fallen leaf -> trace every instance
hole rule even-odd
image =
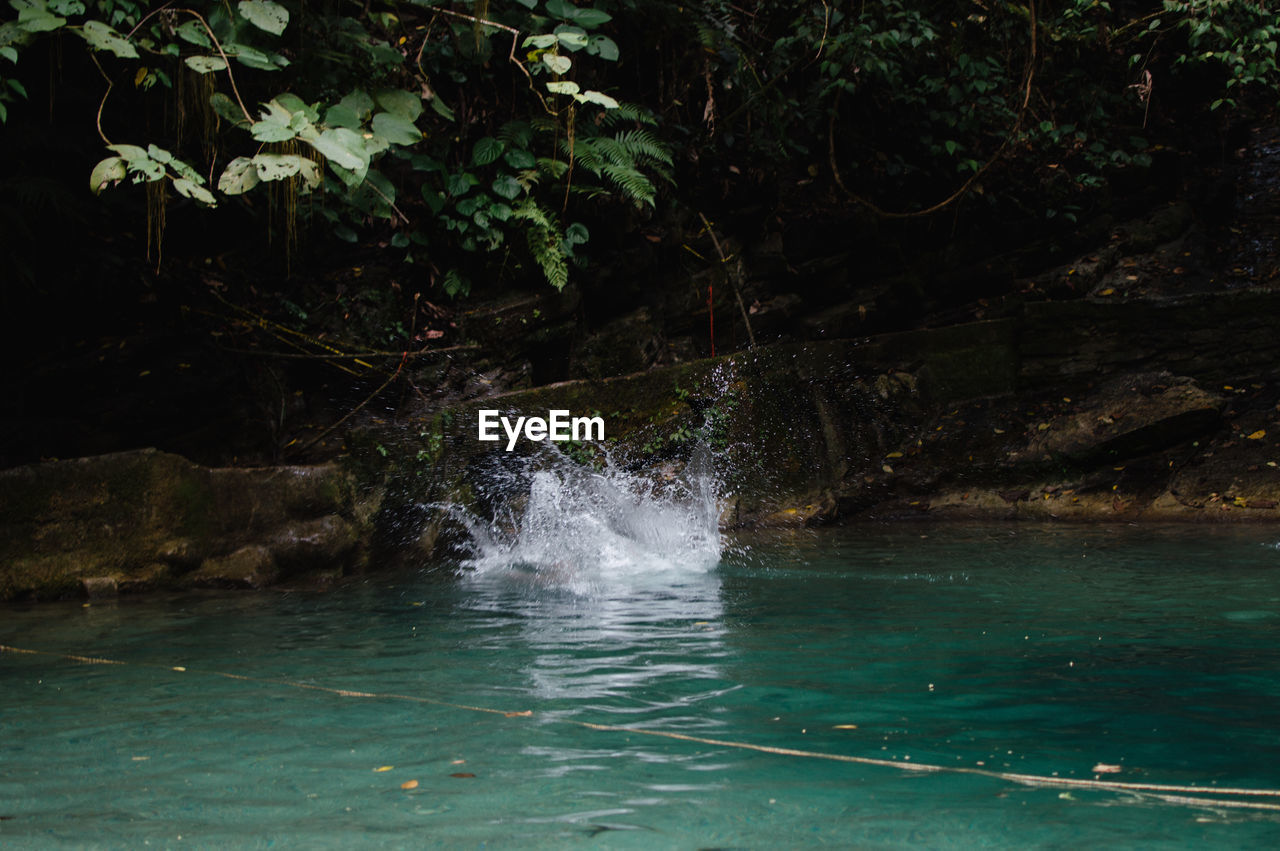
[[[503,717],[529,717],[533,715],[532,710],[526,710],[522,711],[505,712]]]
[[[417,788],[419,785],[419,781],[415,780],[408,780],[401,784],[400,787],[403,790],[411,790]]]
[[[1118,773],[1122,771],[1122,767],[1118,765],[1099,763],[1093,767],[1092,772],[1100,774]]]
[[[466,763],[466,759],[456,759],[451,762],[452,765],[460,765]]]
[[[834,725],[833,729],[857,729],[859,725],[853,724],[842,724],[838,725]]]
[[[475,774],[467,772],[457,772],[450,774],[450,777],[457,778],[474,778],[477,776]]]
[[[889,458],[899,458],[903,457],[903,453],[899,451],[895,451],[887,454],[886,457]]]
[[[372,770],[375,772],[385,772],[393,770],[394,766],[390,765],[383,765]]]
[[[1254,440],[1259,440],[1266,437],[1266,430],[1260,429],[1252,433],[1247,436],[1247,439]]]

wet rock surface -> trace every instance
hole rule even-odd
[[[0,599],[112,595],[156,588],[219,585],[261,588],[285,577],[313,571],[356,570],[362,565],[360,510],[350,475],[337,466],[224,469],[202,467],[175,455],[150,449],[12,468],[0,472]]]

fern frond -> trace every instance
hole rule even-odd
[[[578,167],[584,168],[593,174],[598,176],[606,161],[598,146],[599,138],[576,140],[572,153]],[[567,158],[570,154],[570,149],[567,141],[562,141],[561,148]]]
[[[619,133],[615,138],[628,152],[635,159],[645,159],[671,166],[675,163],[668,147],[648,130],[640,129],[635,129]]]
[[[608,163],[603,168],[604,174],[621,189],[624,194],[638,205],[643,203],[653,207],[655,203],[656,190],[650,180],[634,168]]]
[[[525,199],[513,207],[512,218],[526,222],[525,234],[529,249],[549,283],[559,291],[568,284],[568,271],[567,256],[563,247],[564,237],[554,216],[530,199]]]
[[[633,121],[652,126],[657,126],[657,119],[650,110],[640,105],[628,103],[620,103],[618,107],[603,111],[600,116],[599,123],[601,127],[613,127],[624,121]]]
[[[606,189],[600,186],[586,185],[579,183],[575,183],[568,188],[571,194],[591,199],[603,197],[608,197],[611,193]]]
[[[536,161],[538,172],[548,175],[553,179],[559,179],[568,171],[569,165],[566,161],[553,158],[539,157]]]

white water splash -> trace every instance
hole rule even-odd
[[[505,573],[543,585],[590,595],[623,579],[670,578],[678,574],[705,573],[719,562],[723,547],[719,526],[718,483],[709,451],[699,449],[679,473],[671,469],[643,475],[627,471],[607,456],[604,470],[583,467],[551,448],[532,464],[528,477],[528,492],[508,493],[493,522],[484,522],[465,512],[452,512],[469,528],[472,557],[463,561],[463,570],[486,575]]]

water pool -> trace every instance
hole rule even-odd
[[[0,652],[0,845],[7,847],[589,848],[972,847],[1280,847],[1280,811],[1164,799],[1150,791],[1025,785],[994,773],[1204,787],[1204,799],[1280,806],[1280,797],[1224,797],[1215,787],[1280,788],[1280,533],[1251,529],[911,525],[872,527],[739,540],[711,570],[615,571],[590,578],[518,567],[480,571],[458,581],[428,574],[368,579],[327,593],[211,594],[0,608],[0,644],[127,662],[95,665],[51,655]],[[992,774],[909,770],[769,749],[979,770]]]

